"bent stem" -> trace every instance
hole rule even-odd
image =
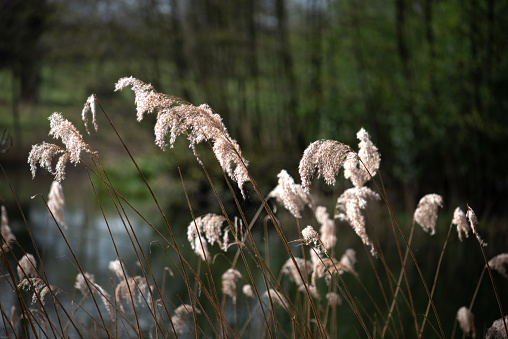
[[[445,250],[447,246],[448,241],[450,237],[451,231],[453,227],[453,224],[451,224],[448,231],[447,236],[444,243],[437,266],[435,275],[431,292],[431,298],[433,297],[437,283],[438,276],[440,271],[441,264],[443,259]],[[424,329],[428,316],[429,310],[430,312],[430,307],[431,303],[429,299],[423,321],[418,336],[421,339]]]

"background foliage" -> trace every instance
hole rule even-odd
[[[383,155],[383,177],[394,191],[405,192],[394,201],[404,201],[407,209],[413,209],[421,194],[439,192],[452,207],[465,198],[484,218],[503,212],[507,201],[507,156],[503,147],[508,135],[508,35],[508,2],[492,0],[397,0],[393,1],[363,0],[330,1],[310,0],[257,0],[235,1],[194,0],[97,1],[63,0],[30,0],[21,2],[3,1],[0,10],[0,47],[1,125],[16,135],[17,144],[25,150],[52,110],[62,111],[66,105],[79,107],[90,93],[96,93],[114,115],[129,114],[123,101],[114,103],[112,85],[119,77],[131,75],[151,83],[161,92],[174,94],[196,104],[206,102],[223,116],[230,131],[261,169],[258,180],[273,183],[276,174],[283,167],[293,168],[306,145],[318,138],[330,138],[355,145],[355,132],[362,126],[368,130]],[[277,150],[287,150],[283,158]],[[27,132],[21,137],[21,124]]]

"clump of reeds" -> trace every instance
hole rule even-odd
[[[477,217],[469,206],[465,214],[459,207],[455,210],[436,270],[433,283],[429,286],[420,268],[422,263],[414,252],[412,243],[416,223],[432,236],[436,233],[438,210],[445,203],[439,194],[426,194],[416,206],[410,228],[400,224],[389,202],[379,174],[381,155],[365,128],[358,131],[358,150],[335,140],[320,140],[313,142],[304,150],[298,168],[300,184],[285,169],[279,172],[276,186],[269,192],[262,192],[251,173],[239,145],[229,134],[220,115],[206,104],[195,106],[180,99],[157,92],[152,86],[132,77],[125,77],[116,82],[116,91],[129,86],[134,92],[138,122],[147,114],[155,113],[154,144],[164,150],[172,147],[179,136],[185,136],[216,197],[219,210],[196,216],[185,187],[185,177],[181,174],[184,198],[188,205],[188,225],[173,225],[167,218],[150,183],[143,174],[113,123],[93,94],[86,100],[81,116],[88,133],[88,116],[91,112],[94,129],[98,131],[96,114],[102,112],[136,167],[159,212],[165,228],[156,227],[151,217],[142,215],[112,183],[98,156],[74,125],[59,113],[50,115],[50,136],[61,140],[63,146],[43,142],[32,147],[28,160],[33,177],[40,166],[55,176],[47,202],[48,211],[72,255],[70,268],[76,275],[74,287],[80,294],[60,289],[44,272],[44,261],[38,250],[35,255],[13,253],[12,248],[19,245],[8,224],[6,209],[2,205],[2,262],[7,269],[3,277],[17,295],[17,304],[8,309],[0,304],[6,336],[63,337],[73,336],[108,337],[287,337],[316,338],[337,337],[341,333],[355,333],[360,337],[446,337],[442,323],[457,321],[464,334],[477,336],[472,311],[476,293],[469,307],[461,307],[456,314],[444,320],[434,302],[437,280],[452,226],[456,225],[460,242],[472,232],[476,237],[483,253],[486,244],[479,235]],[[62,184],[68,162],[85,166],[95,193],[98,185],[107,193],[123,223],[139,265],[135,268],[123,262],[111,231],[111,241],[118,257],[111,258],[109,284],[100,286],[67,241],[64,214],[65,202]],[[154,270],[146,244],[140,243],[126,209],[134,211],[153,232],[156,239],[148,246],[158,246],[166,253],[167,265],[163,273]],[[226,208],[224,197],[216,189],[196,146],[201,143],[208,144],[224,175],[234,206]],[[313,178],[323,178],[326,184],[335,185],[342,169],[345,182],[351,186],[333,198],[331,211],[329,202],[318,203],[320,195],[311,190]],[[484,272],[489,271],[493,287],[497,291],[492,274],[493,270],[506,278],[507,254],[501,254],[485,262]],[[289,225],[283,228],[274,208],[266,200],[273,199],[293,216],[295,233],[288,232]],[[508,334],[501,301],[497,296],[501,316],[486,333],[488,338]],[[389,262],[379,236],[380,232],[393,236],[394,244],[390,250],[398,255],[396,263]],[[242,209],[243,197],[259,203],[260,210],[249,218]],[[368,209],[372,204],[381,205],[386,205],[386,221],[374,219]],[[277,246],[265,245],[259,236],[259,224],[264,225],[263,239],[268,239],[268,227],[275,229]],[[168,280],[182,282],[185,288],[174,294],[165,278],[170,271]],[[359,236],[347,248],[341,240],[347,231]],[[360,259],[367,262],[373,270],[368,273],[355,267]],[[354,324],[342,320],[339,311],[353,314]],[[409,281],[408,267],[418,272],[419,281]],[[416,304],[416,293],[426,296],[426,305]],[[97,194],[96,199],[109,229],[101,197]],[[176,240],[176,232],[187,235],[188,244]],[[229,180],[235,181],[242,198],[238,198]],[[337,225],[350,225],[339,234]],[[376,291],[366,282],[370,280],[375,281]],[[189,246],[193,252],[183,252]],[[82,157],[89,154],[91,161]],[[403,318],[409,313],[409,322]]]

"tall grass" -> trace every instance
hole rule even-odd
[[[364,338],[455,337],[458,324],[464,336],[508,337],[503,307],[492,271],[507,277],[504,267],[508,255],[500,254],[489,261],[484,250],[485,242],[478,232],[476,215],[468,205],[466,213],[457,208],[442,247],[433,278],[427,280],[412,246],[418,226],[431,235],[435,233],[439,209],[444,203],[441,196],[432,193],[421,198],[409,229],[400,223],[391,206],[380,173],[381,154],[363,128],[358,133],[358,149],[334,140],[319,140],[310,144],[303,154],[299,167],[301,185],[282,168],[278,176],[278,185],[269,192],[263,192],[253,176],[238,144],[229,134],[220,116],[207,105],[195,106],[180,99],[157,92],[152,86],[132,77],[120,79],[116,86],[117,91],[129,86],[134,91],[138,122],[151,113],[156,114],[155,144],[163,150],[173,146],[177,138],[186,137],[219,207],[217,211],[196,215],[185,174],[180,171],[180,180],[189,218],[188,225],[173,225],[149,182],[109,116],[94,94],[87,99],[81,115],[88,135],[90,115],[95,132],[99,132],[96,114],[102,114],[138,172],[164,225],[154,225],[152,216],[145,215],[114,184],[101,162],[100,151],[93,149],[74,125],[58,112],[50,116],[50,136],[61,141],[54,144],[45,142],[33,146],[28,158],[33,177],[41,167],[56,176],[47,199],[42,195],[33,198],[42,200],[72,257],[69,265],[76,275],[74,290],[64,289],[45,272],[42,250],[37,247],[28,221],[23,217],[35,251],[27,254],[10,229],[6,208],[2,206],[2,288],[11,289],[16,297],[12,304],[0,303],[4,333],[8,337],[214,337],[297,338],[336,337],[342,334]],[[434,297],[443,261],[455,226],[461,241],[472,233],[486,262],[477,286],[488,271],[500,317],[487,332],[485,324],[475,324],[473,314],[476,291],[467,307],[458,308],[456,318],[443,319]],[[65,201],[62,186],[69,164],[84,166],[117,257],[108,264],[110,285],[101,287],[70,244],[64,216]],[[121,222],[139,266],[137,270],[124,263],[104,204],[111,205]],[[335,210],[327,210],[328,202],[317,203],[314,181],[322,177],[327,185],[334,185],[342,173],[351,186],[334,199]],[[164,272],[156,271],[145,243],[138,238],[133,215],[153,230],[156,238],[148,245],[164,251],[166,263]],[[349,225],[358,237],[357,248],[341,248],[336,227],[338,223]],[[201,153],[209,147],[223,175],[215,178]],[[356,270],[357,256],[362,251],[370,272]],[[247,199],[260,205],[256,213],[246,213],[243,202]],[[295,238],[280,221],[290,220],[299,233]],[[383,204],[385,212],[371,215],[370,204]],[[183,283],[185,292],[174,294],[167,286]],[[454,322],[454,332],[446,334],[444,323]],[[217,189],[217,182],[226,183],[227,193]],[[178,240],[183,234],[187,235],[187,245]],[[2,167],[5,182],[10,185],[9,178]],[[418,281],[414,281],[410,271],[417,272]],[[389,247],[383,244],[387,237],[391,238]]]

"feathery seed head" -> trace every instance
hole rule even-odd
[[[242,291],[245,296],[249,298],[253,298],[255,297],[253,289],[251,285],[250,284],[246,284],[242,286]]]
[[[132,77],[119,79],[114,90],[120,90],[129,85],[135,93],[135,103],[137,107],[137,120],[141,122],[144,113],[158,112],[157,121],[154,128],[155,140],[156,145],[165,150],[167,146],[165,139],[168,132],[170,133],[170,146],[172,147],[177,137],[182,134],[186,134],[190,143],[190,147],[197,157],[196,145],[202,142],[211,141],[213,151],[223,171],[236,182],[244,198],[243,184],[251,180],[247,168],[248,162],[243,157],[239,146],[235,140],[230,137],[220,115],[213,112],[211,108],[205,104],[198,106],[185,103],[178,99],[156,92],[152,86]],[[232,164],[235,164],[234,170]]]
[[[210,262],[211,258],[208,250],[207,243],[211,245],[215,244],[216,241],[222,250],[226,252],[228,245],[228,237],[223,236],[222,225],[227,219],[223,216],[210,213],[195,219],[195,220],[190,223],[187,229],[187,237],[192,249],[204,260],[208,260]]]
[[[477,230],[477,226],[479,223],[476,215],[469,205],[467,207],[468,209],[466,213],[466,217],[469,221],[469,225],[473,233],[476,237],[481,246],[487,246],[487,243],[482,240]]]
[[[308,192],[314,173],[317,172],[318,178],[323,177],[325,181],[328,185],[334,185],[336,181],[336,176],[343,165],[348,153],[351,152],[351,148],[348,146],[334,140],[318,140],[309,145],[304,152],[299,164],[299,171],[303,189]]]
[[[86,151],[92,153],[89,146],[85,143],[81,134],[77,130],[72,123],[67,120],[63,117],[61,113],[54,112],[49,118],[50,122],[50,130],[49,135],[53,136],[56,139],[60,138],[62,142],[66,147],[67,152],[70,153],[70,159],[71,163],[75,164],[79,163],[80,159],[79,158],[81,151]]]
[[[442,207],[443,203],[443,200],[441,196],[436,194],[427,194],[420,200],[416,209],[414,213],[414,221],[422,227],[424,231],[429,232],[430,230],[430,235],[435,235],[435,230],[437,217],[438,207]]]
[[[172,317],[172,321],[176,334],[184,334],[191,327],[192,321],[189,321],[189,318],[195,314],[200,314],[201,311],[192,307],[192,305],[186,304],[182,304],[174,310],[174,314]]]
[[[296,266],[290,257],[284,264],[281,269],[281,273],[287,275],[291,281],[295,282],[299,290],[305,290],[305,282],[301,279],[300,272],[303,277],[308,277],[308,276],[312,270],[313,266],[311,262],[302,258],[294,258],[298,266]]]
[[[226,295],[230,296],[233,300],[233,303],[236,304],[237,295],[236,292],[236,284],[238,280],[242,277],[241,273],[237,270],[232,268],[230,268],[221,276],[222,282],[222,292]]]
[[[58,293],[58,289],[54,286],[46,283],[43,279],[36,277],[26,277],[18,283],[18,289],[22,289],[28,291],[33,289],[32,300],[32,304],[36,304],[39,300],[42,305],[45,305],[44,299],[48,292],[53,291],[53,295],[54,294]]]
[[[456,318],[458,322],[461,329],[465,335],[469,335],[469,334],[475,337],[474,315],[472,313],[467,307],[463,306],[457,311],[457,313]]]
[[[263,297],[268,297],[274,305],[278,305],[286,309],[288,309],[289,305],[289,303],[283,294],[273,289],[268,289],[263,295]]]
[[[268,194],[267,199],[274,198],[286,208],[296,218],[302,218],[301,212],[302,213],[306,205],[313,209],[314,209],[314,203],[312,198],[300,185],[295,183],[293,178],[288,174],[286,170],[283,170],[277,175],[278,179],[278,185]]]
[[[12,232],[8,224],[8,220],[7,211],[4,205],[2,205],[1,208],[1,223],[0,232],[1,236],[0,243],[2,247],[2,252],[6,253],[10,251],[10,243],[15,241],[16,239],[15,235]]]
[[[124,269],[122,268],[122,264],[120,260],[118,259],[111,261],[108,264],[108,268],[110,271],[111,272],[115,274],[119,280],[125,280],[125,276],[127,273],[126,271],[124,274]]]
[[[356,251],[353,249],[347,249],[343,255],[340,260],[341,264],[348,268],[351,272],[355,272],[354,267],[356,263],[357,259],[356,258]]]
[[[326,294],[326,299],[327,299],[330,306],[337,306],[342,304],[341,296],[334,292],[330,292]]]
[[[141,81],[131,76],[132,77],[126,77],[119,79],[115,86],[115,91],[119,91],[128,86],[130,86],[135,95],[135,103],[137,107],[137,119],[139,123],[143,118],[143,113],[152,113],[156,110],[163,111],[164,109],[168,109],[177,101],[173,98],[156,92],[152,86]]]
[[[151,308],[151,297],[150,290],[152,290],[152,286],[150,286],[146,279],[140,276],[136,276],[132,277],[129,277],[118,284],[115,290],[115,299],[117,304],[119,305],[122,312],[125,312],[125,308],[122,300],[127,300],[134,307],[136,302],[140,305],[146,304]],[[135,296],[137,295],[137,301]]]
[[[372,142],[368,133],[362,127],[357,134],[357,137],[360,141],[358,155],[353,153],[349,153],[344,164],[344,177],[350,180],[355,187],[362,187],[371,177],[375,176],[380,165],[380,155],[376,146]]]
[[[90,290],[88,286],[86,281],[88,281],[91,285],[95,284],[95,279],[94,275],[86,272],[85,272],[84,276],[81,272],[76,275],[74,288],[78,289],[83,295],[86,295]]]
[[[497,255],[488,261],[488,264],[490,268],[496,271],[504,277],[508,279],[508,275],[505,267],[508,263],[508,253],[505,253]]]
[[[37,266],[36,260],[32,254],[25,254],[19,261],[17,269],[18,276],[20,280],[22,280],[29,277],[38,277]]]
[[[461,207],[457,207],[454,211],[452,222],[452,225],[456,225],[457,229],[458,236],[460,241],[462,241],[465,235],[466,238],[470,237],[469,236],[470,227],[469,227],[465,213],[459,208]]]
[[[507,333],[506,332],[505,324],[507,324],[508,326],[508,316],[505,316],[503,322],[503,318],[497,319],[499,320],[494,321],[490,328],[487,331],[485,339],[507,339],[508,337]]]
[[[89,130],[88,129],[88,112],[91,112],[92,116],[92,122],[95,130],[97,133],[98,127],[96,121],[96,98],[95,94],[93,94],[87,98],[87,100],[84,105],[82,112],[82,119],[84,123],[87,133],[90,134]]]
[[[322,256],[326,256],[328,255],[319,236],[312,226],[308,225],[306,228],[301,231],[301,234],[306,244],[312,247],[313,251],[311,249],[311,253],[312,253],[316,252],[317,256],[321,257]],[[320,259],[313,256],[313,262],[318,260]]]
[[[52,182],[50,191],[48,197],[48,207],[51,212],[57,221],[67,230],[67,226],[64,220],[63,209],[64,211],[65,202],[62,185],[56,180]]]
[[[50,130],[49,135],[56,139],[60,138],[66,147],[65,149],[57,145],[45,143],[33,145],[28,157],[28,162],[30,166],[32,177],[36,176],[37,164],[55,176],[55,181],[62,181],[65,177],[65,167],[68,160],[75,165],[80,162],[80,153],[84,151],[98,157],[97,153],[91,149],[89,145],[85,143],[81,135],[74,126],[74,125],[64,118],[61,113],[54,112],[49,118],[50,122]],[[53,157],[58,154],[62,154],[57,162],[54,172],[52,166]]]
[[[375,256],[377,255],[373,244],[368,237],[365,227],[365,220],[361,210],[367,208],[367,199],[374,199],[379,200],[380,196],[368,187],[362,186],[364,187],[354,187],[344,191],[337,201],[335,218],[349,223],[365,245],[370,246],[372,255]]]
[[[329,250],[335,245],[337,238],[335,234],[335,225],[334,220],[330,219],[329,215],[326,210],[326,207],[322,206],[318,206],[315,212],[315,216],[317,220],[321,225],[320,230],[320,237],[322,241],[325,248]]]
[[[349,267],[344,266],[341,262],[334,258],[324,258],[314,263],[311,279],[311,285],[316,286],[318,278],[325,278],[325,282],[329,285],[332,279],[332,275],[335,274],[341,275],[346,272],[355,274],[354,271],[350,270]]]

